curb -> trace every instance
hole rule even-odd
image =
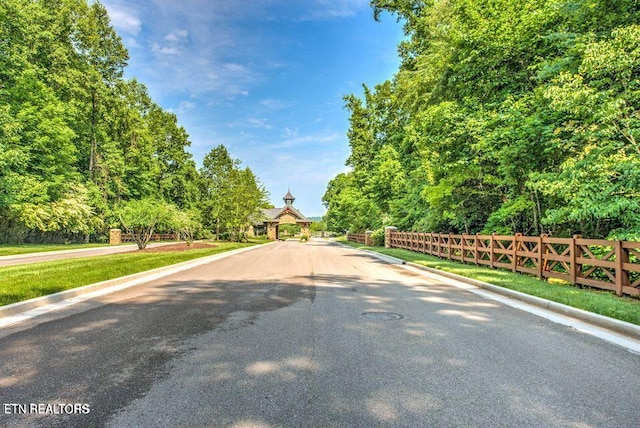
[[[577,319],[602,328],[640,340],[640,326],[573,307],[516,291],[508,289],[491,284],[452,273],[431,268],[412,262],[407,262],[401,259],[368,250],[359,250],[389,263],[395,263],[413,267],[433,274],[445,277],[467,284],[490,291],[494,293],[532,305],[562,315]],[[358,249],[356,247],[347,246],[350,248]]]
[[[141,284],[221,259],[234,255],[273,244],[271,243],[266,243],[224,252],[154,269],[79,287],[40,297],[0,307],[0,319],[7,317],[14,316],[48,305],[61,302],[79,296],[98,292],[109,289],[113,287],[115,291]]]

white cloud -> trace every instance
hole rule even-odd
[[[293,102],[277,99],[271,98],[267,98],[269,99],[264,99],[260,101],[260,105],[261,105],[271,110],[282,110],[291,107],[296,104]]]
[[[191,101],[186,100],[180,102],[177,109],[175,109],[174,113],[175,113],[179,116],[181,116],[195,109],[197,105],[196,103]]]
[[[287,138],[295,138],[297,137],[299,132],[299,128],[291,129],[287,127],[284,128],[284,133],[282,136],[282,137]]]
[[[179,46],[161,46],[157,43],[152,44],[152,52],[160,59],[165,56],[174,56],[180,54],[181,50]]]
[[[307,135],[299,135],[299,131],[296,127],[295,129],[285,128],[285,134],[282,136],[283,140],[266,146],[271,150],[288,149],[306,146],[312,146],[316,145],[319,146],[336,143],[344,137],[337,132],[324,132],[314,133]]]
[[[268,129],[268,130],[273,128],[273,126],[268,123],[268,119],[262,118],[250,118],[246,120],[248,121],[247,122],[251,127],[255,128],[264,129]]]
[[[170,42],[177,43],[181,43],[186,41],[188,37],[188,31],[184,29],[179,29],[167,34],[164,38],[164,39]]]
[[[153,43],[151,47],[152,51],[158,59],[162,60],[165,57],[171,57],[179,55],[184,51],[184,47],[188,44],[188,31],[184,29],[178,29],[170,32],[163,37],[165,43],[161,44],[157,42]]]
[[[140,32],[142,28],[142,22],[137,11],[132,7],[117,2],[109,1],[103,1],[103,3],[108,12],[112,25],[117,29],[119,33],[125,33],[132,36],[137,36]]]
[[[301,18],[301,20],[315,20],[338,19],[354,16],[361,8],[369,7],[369,0],[315,0],[307,3],[309,6],[309,10]]]

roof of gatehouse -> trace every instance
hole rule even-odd
[[[266,209],[262,209],[266,221],[271,221],[276,220],[286,214],[290,214],[296,217],[297,221],[302,222],[309,222],[311,221],[307,218],[299,211],[295,208],[290,205],[285,207]]]

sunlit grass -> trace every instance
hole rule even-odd
[[[154,252],[132,252],[110,255],[71,259],[23,265],[0,267],[0,306],[9,304],[115,278],[219,253],[255,245],[257,243],[234,243],[218,242],[209,248],[180,251]]]
[[[428,267],[457,274],[505,288],[510,289],[602,315],[640,325],[640,299],[629,297],[617,297],[613,292],[585,288],[581,289],[559,280],[543,281],[533,277],[521,274],[515,274],[508,271],[461,263],[442,259],[432,256],[400,249],[386,249],[382,247],[366,247],[360,244],[343,241],[351,246],[370,250]]]

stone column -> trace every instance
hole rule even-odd
[[[268,223],[267,226],[267,238],[270,240],[276,240],[276,224],[274,223]]]
[[[122,243],[122,236],[121,229],[110,229],[109,240],[109,244],[112,245],[118,245]]]
[[[388,226],[386,227],[385,228],[385,248],[391,248],[391,242],[390,238],[391,232],[395,232],[399,229],[396,227],[392,226]]]
[[[374,246],[373,238],[372,237],[373,231],[366,231],[365,234],[365,246]]]

